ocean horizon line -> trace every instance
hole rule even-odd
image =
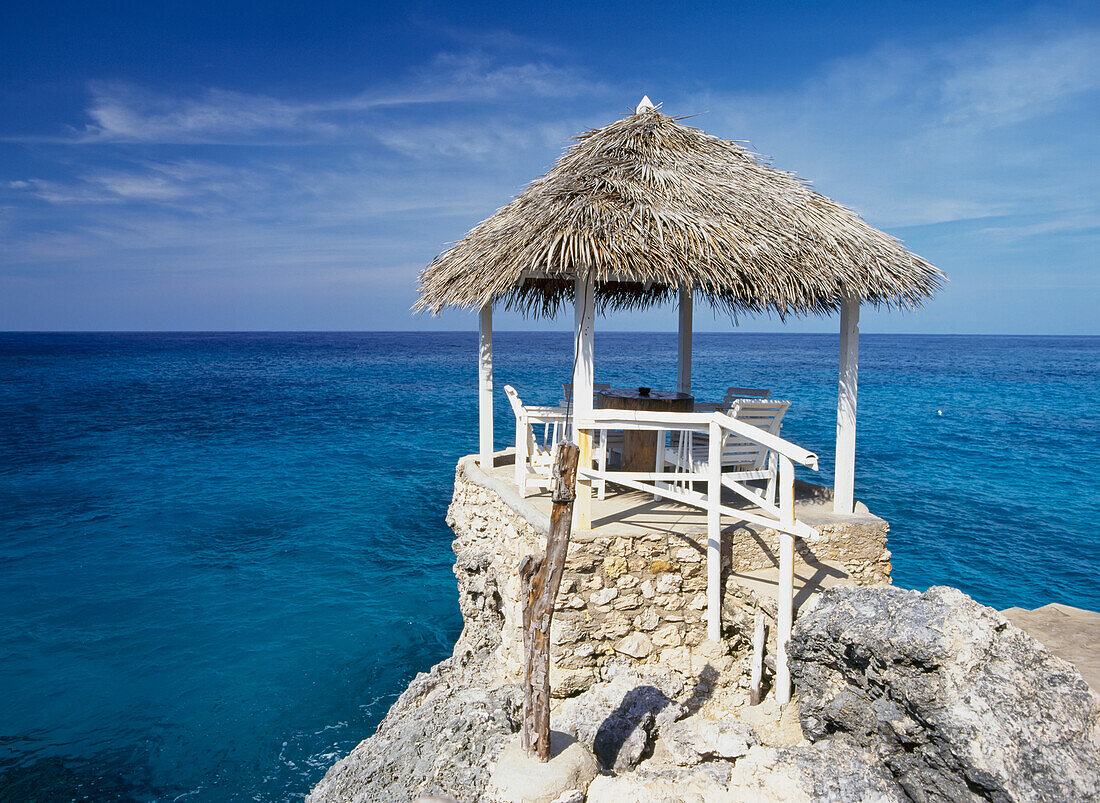
[[[358,330],[336,329],[150,329],[0,330],[0,336],[11,335],[244,335],[253,334],[305,335],[310,334],[326,335],[399,334],[436,335],[477,334],[477,328],[469,329],[364,329]],[[861,330],[860,337],[955,337],[959,338],[980,337],[1013,338],[1100,338],[1100,333],[1000,333],[978,332],[968,333],[946,332],[872,332]],[[835,331],[794,332],[759,330],[695,330],[693,335],[756,335],[809,336],[838,335]],[[521,334],[525,335],[554,334],[572,335],[572,330],[564,329],[556,330],[496,329],[495,334]],[[613,329],[595,332],[597,336],[610,334],[675,335],[677,330],[628,330]]]

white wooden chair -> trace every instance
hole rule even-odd
[[[756,441],[724,431],[721,455],[723,483],[750,498],[756,495],[775,505],[777,467],[775,454]],[[662,472],[670,465],[683,472],[705,472],[709,467],[709,435],[686,431],[670,445],[658,449],[656,470]],[[779,435],[783,418],[790,405],[789,401],[738,398],[733,401],[727,415],[774,435]],[[751,481],[766,481],[762,493],[743,485]]]
[[[524,406],[513,386],[505,385],[504,390],[516,417],[515,466],[515,481],[522,495],[526,496],[527,486],[549,488],[554,450],[559,432],[563,432],[567,414],[564,408],[544,406]],[[536,437],[534,427],[543,425],[543,435],[541,441]],[[535,473],[533,479],[529,472]]]

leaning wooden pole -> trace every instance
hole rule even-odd
[[[576,444],[559,442],[556,450],[553,470],[552,507],[545,557],[526,556],[519,567],[526,603],[523,616],[525,655],[525,668],[523,706],[523,745],[526,751],[543,762],[549,761],[551,755],[550,736],[550,632],[553,613],[567,554],[572,518],[579,450]]]

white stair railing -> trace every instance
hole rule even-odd
[[[705,509],[707,514],[707,629],[710,640],[718,641],[721,636],[721,521],[724,516],[761,525],[778,531],[780,539],[779,576],[777,594],[777,654],[775,684],[777,701],[783,705],[790,699],[790,673],[786,654],[793,622],[793,568],[794,538],[817,540],[818,531],[796,518],[794,510],[794,463],[818,470],[818,455],[787,440],[720,412],[702,413],[658,413],[646,411],[595,410],[588,419],[577,422],[578,429],[654,431],[659,438],[658,452],[664,451],[664,432],[679,432],[678,442],[682,447],[689,433],[706,433],[708,437],[708,458],[705,467],[666,472],[661,458],[653,472],[611,471],[582,466],[578,473],[592,479],[610,481],[644,492]],[[778,505],[740,483],[722,477],[721,447],[726,433],[731,433],[759,444],[775,455]],[[758,510],[736,508],[723,504],[721,490],[725,487],[752,502]],[[694,483],[706,484],[706,494],[695,490]]]
[[[600,469],[587,465],[578,466],[578,476],[601,482],[609,482],[704,509],[707,516],[707,629],[710,640],[718,641],[721,636],[721,521],[723,516],[761,525],[778,531],[780,539],[777,602],[777,653],[775,683],[777,701],[783,705],[790,699],[790,676],[786,653],[793,622],[793,568],[794,538],[817,540],[818,531],[797,519],[794,510],[794,467],[796,463],[817,471],[817,455],[783,438],[721,412],[680,413],[602,409],[574,422],[578,431],[652,431],[657,435],[659,458],[653,471],[609,471],[604,460],[599,460]],[[755,442],[774,455],[774,471],[749,472],[769,475],[777,484],[778,504],[743,484],[722,476],[722,443],[727,433]],[[525,467],[535,447],[531,424],[560,424],[566,412],[556,408],[523,407],[514,391],[506,387],[516,412],[516,481],[523,493],[529,481]],[[692,433],[708,435],[708,458],[704,467],[679,458],[675,471],[665,471],[664,444],[666,432],[678,433],[678,447],[683,450]],[[722,488],[729,489],[752,503],[757,509],[736,508],[722,503]],[[706,493],[696,490],[696,483],[705,486]]]

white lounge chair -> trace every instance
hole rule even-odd
[[[724,401],[732,402],[738,399],[753,398],[757,398],[766,400],[770,398],[771,392],[769,389],[733,387],[727,387]]]
[[[737,399],[762,399],[766,400],[770,398],[771,391],[767,389],[755,388],[727,387],[725,395],[722,402],[696,402],[694,406],[694,412],[710,412],[729,409]]]
[[[757,495],[774,505],[775,499],[777,469],[775,455],[756,441],[724,431],[721,455],[722,477],[723,483],[749,499]],[[670,445],[658,449],[657,470],[662,472],[670,465],[683,472],[705,472],[709,467],[709,435],[686,431]],[[783,418],[790,405],[789,401],[754,399],[735,399],[726,414],[772,435],[779,435]],[[762,493],[747,487],[743,483],[762,480],[766,482]]]
[[[559,431],[563,431],[567,413],[564,408],[544,406],[524,406],[513,386],[505,385],[504,390],[516,417],[515,462],[515,483],[524,497],[528,486],[549,488],[554,448],[557,441]],[[543,433],[541,441],[537,438],[533,427],[543,425]],[[529,470],[536,475],[533,479],[530,475]]]

